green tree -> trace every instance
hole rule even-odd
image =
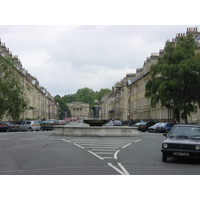
[[[111,90],[107,88],[105,89],[101,88],[101,90],[100,91],[96,93],[96,95],[95,99],[96,99],[100,102],[102,97],[104,96],[102,95],[106,95],[104,94],[111,92]]]
[[[93,105],[94,107],[94,100],[98,99],[99,103],[103,95],[109,92],[111,92],[111,90],[109,89],[102,89],[98,92],[95,92],[91,89],[84,87],[86,88],[78,89],[77,92],[74,94],[65,95],[65,96],[61,98],[67,103],[76,102],[80,102],[89,103],[91,108]]]
[[[58,103],[59,103],[59,107],[61,108],[59,112],[60,112],[59,116],[59,120],[60,118],[61,120],[65,118],[66,116],[66,111],[67,113],[67,117],[71,117],[71,113],[67,105],[66,106],[66,102],[61,98],[57,96],[55,98],[55,102]]]
[[[192,112],[194,108],[194,104],[197,103],[200,105],[200,97],[199,93],[200,83],[200,55],[195,53],[195,49],[196,47],[195,42],[191,34],[186,35],[178,38],[176,45],[168,41],[166,43],[164,54],[161,58],[160,56],[157,64],[151,66],[150,72],[151,74],[151,79],[146,83],[145,90],[146,88],[145,96],[151,100],[151,106],[154,107],[159,103],[164,107],[173,108],[174,117],[179,123],[181,117],[187,124],[188,122],[187,116]]]
[[[15,67],[11,59],[6,58],[0,55],[0,118],[1,118],[5,115],[10,117],[14,120],[19,120],[20,116],[24,111],[27,107],[29,101],[25,98],[24,87],[22,86],[20,78],[15,69]]]

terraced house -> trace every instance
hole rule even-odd
[[[55,103],[54,98],[44,87],[40,86],[39,82],[36,77],[32,76],[22,65],[20,61],[17,56],[13,56],[11,52],[8,50],[10,49],[5,46],[5,43],[0,42],[0,56],[3,56],[9,58],[13,58],[13,60],[15,67],[16,73],[18,73],[20,77],[22,86],[24,86],[25,90],[25,94],[27,98],[29,101],[29,105],[24,113],[22,113],[20,119],[24,120],[25,119],[58,119],[59,106]],[[4,117],[2,120],[4,121],[9,120],[10,120],[9,117]]]
[[[101,105],[102,109],[101,111],[101,115],[103,119],[113,119],[111,118],[119,119],[123,121],[127,121],[131,119],[134,120],[142,120],[146,121],[150,120],[161,121],[173,120],[173,110],[170,108],[161,107],[161,105],[157,104],[156,108],[152,108],[150,104],[150,99],[145,98],[145,86],[147,82],[150,78],[150,67],[157,63],[158,57],[162,56],[164,52],[164,48],[163,50],[159,50],[159,53],[153,53],[148,57],[144,63],[142,68],[136,70],[136,73],[130,75],[129,77],[128,75],[120,81],[115,84],[112,89],[112,92],[103,96],[101,100]],[[178,37],[183,36],[191,32],[193,36],[197,45],[196,53],[200,53],[200,32],[198,32],[197,28],[187,28],[187,33],[178,33],[175,38],[173,38],[171,42],[175,44]],[[188,118],[188,123],[200,123],[200,110],[198,106],[195,106],[194,112]]]

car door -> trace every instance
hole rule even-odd
[[[31,121],[26,121],[25,125],[24,126],[25,130],[28,131],[31,124]]]
[[[20,130],[21,131],[25,130],[24,129],[24,127],[25,121],[24,121],[19,124]]]

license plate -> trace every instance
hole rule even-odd
[[[189,156],[189,153],[176,152],[173,152],[173,155],[178,156]]]
[[[45,125],[49,125],[51,124],[47,124]]]

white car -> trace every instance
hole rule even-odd
[[[27,121],[23,121],[20,125],[20,131],[39,131],[41,127],[40,126],[40,122],[36,120],[25,120]]]

